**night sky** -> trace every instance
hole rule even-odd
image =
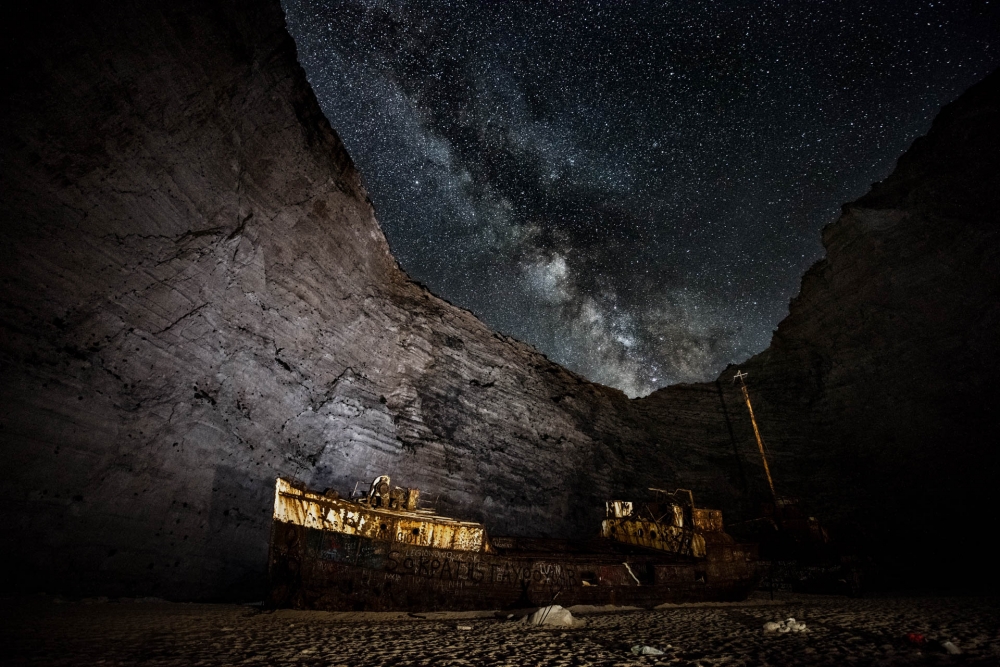
[[[472,311],[493,328],[533,344],[548,357],[593,380],[638,396],[668,384],[713,379],[723,367],[765,349],[806,269],[822,255],[819,230],[837,217],[840,205],[865,193],[871,182],[884,178],[913,139],[926,131],[939,109],[1000,64],[1000,2],[766,2],[480,2],[284,0],[288,23],[321,106],[359,168],[395,255],[406,272],[442,297]]]

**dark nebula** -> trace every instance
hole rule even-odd
[[[359,166],[395,255],[409,274],[455,304],[471,309],[490,326],[535,345],[549,357],[591,379],[640,396],[666,384],[711,379],[726,365],[765,348],[806,268],[822,256],[819,229],[835,218],[839,205],[863,194],[871,182],[885,177],[908,144],[927,129],[937,110],[1000,63],[1000,15],[996,3],[913,2],[528,2],[330,1],[284,0],[288,23],[320,103]]]

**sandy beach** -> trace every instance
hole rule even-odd
[[[709,665],[1000,665],[1000,600],[993,598],[847,598],[785,595],[773,601],[760,594],[743,603],[664,606],[655,610],[574,610],[586,624],[577,628],[531,627],[503,613],[487,612],[415,614],[397,613],[334,613],[285,610],[269,611],[252,606],[171,603],[153,600],[61,600],[47,596],[2,601],[4,663],[30,665],[275,665],[332,666],[533,665],[542,666]],[[766,634],[763,623],[790,618],[806,623],[806,633]],[[634,655],[632,646],[648,646],[664,651],[660,656]],[[924,635],[925,642],[918,646],[905,637],[909,632]],[[962,654],[950,655],[942,643],[951,641]]]

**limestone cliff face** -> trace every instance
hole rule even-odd
[[[350,158],[322,115],[300,68],[277,1],[207,3],[95,3],[84,9],[44,7],[16,32],[2,122],[2,437],[5,460],[2,494],[2,549],[16,560],[5,586],[162,595],[180,598],[257,594],[264,570],[274,478],[282,474],[346,492],[384,472],[423,490],[441,511],[486,521],[492,533],[567,534],[593,531],[605,496],[650,485],[669,465],[652,466],[647,435],[629,424],[630,402],[618,391],[585,382],[517,341],[494,334],[469,313],[447,304],[407,279],[393,260]]]
[[[672,387],[638,401],[574,375],[409,281],[393,259],[351,161],[321,113],[299,66],[277,2],[120,2],[54,8],[44,5],[13,32],[0,125],[0,440],[5,458],[0,496],[0,547],[11,561],[0,588],[183,598],[254,597],[263,582],[273,480],[280,474],[345,492],[383,472],[423,490],[442,512],[484,521],[493,534],[591,534],[606,498],[654,486],[687,486],[730,511],[750,511],[760,490],[748,424],[725,373],[718,383]],[[987,452],[969,439],[997,420],[988,375],[996,370],[997,284],[995,156],[981,150],[978,165],[961,156],[990,137],[962,135],[961,127],[996,127],[996,76],[969,102],[958,103],[921,147],[931,158],[917,156],[825,232],[829,257],[812,270],[771,348],[748,363],[764,429],[783,483],[825,512],[838,507],[847,513],[898,488],[924,502],[925,478],[880,484],[900,459],[921,475],[934,470],[942,442],[951,442],[952,490]],[[957,150],[947,181],[935,171],[940,151]]]

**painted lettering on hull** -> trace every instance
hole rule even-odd
[[[727,561],[710,562],[697,583],[692,565],[668,564],[642,559],[630,560],[630,568],[606,559],[563,562],[547,556],[514,557],[496,554],[468,554],[463,552],[423,549],[276,522],[272,535],[270,563],[271,590],[269,601],[277,606],[338,610],[353,609],[370,611],[502,608],[509,605],[540,606],[556,601],[561,604],[629,604],[654,605],[666,601],[691,601],[709,599],[742,599],[755,582]]]
[[[498,585],[504,587],[554,587],[563,588],[584,586],[576,567],[571,564],[540,560],[508,558],[491,555],[416,549],[401,549],[390,543],[369,539],[362,536],[306,529],[304,542],[308,556],[319,561],[337,563],[390,574],[413,576],[449,582],[471,582],[478,585]],[[693,579],[695,569],[690,566],[656,566],[651,563],[634,563],[628,568],[620,563],[595,563],[588,568],[587,586],[614,586],[619,587],[648,586],[668,582],[685,582]],[[714,578],[739,580],[748,576],[745,553],[737,551],[742,558],[731,560],[733,554],[720,552],[719,561],[709,561],[703,568]]]
[[[443,580],[510,585],[532,584],[539,585],[571,586],[579,584],[575,569],[558,563],[544,562],[522,562],[496,559],[488,556],[476,558],[464,558],[443,554],[431,554],[391,549],[390,545],[352,535],[315,531],[308,531],[307,550],[320,560],[337,562],[390,573],[417,576]]]

